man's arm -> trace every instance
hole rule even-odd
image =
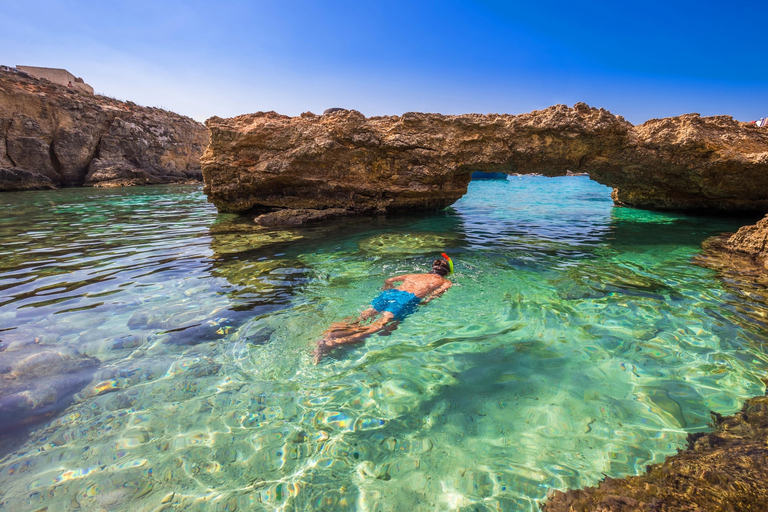
[[[399,276],[396,276],[386,279],[382,288],[382,290],[387,290],[393,288],[394,284],[394,283],[405,280],[406,276],[408,275],[403,275]]]
[[[423,299],[422,303],[425,304],[438,297],[442,295],[447,289],[451,287],[453,283],[447,281],[438,288]]]

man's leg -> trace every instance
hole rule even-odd
[[[320,361],[324,355],[337,346],[353,344],[359,343],[369,336],[377,332],[385,329],[387,324],[394,319],[394,315],[390,312],[384,312],[380,319],[367,326],[359,327],[350,327],[346,329],[337,329],[327,331],[318,343],[317,347],[314,353],[316,363]]]
[[[359,324],[381,313],[373,308],[369,308],[361,313],[359,317],[355,320],[345,319],[344,321],[332,323],[329,327],[323,334],[322,338],[339,338],[356,333],[362,328]]]
[[[359,319],[354,323],[359,323],[363,321],[367,320],[379,314],[379,313],[380,312],[373,308],[368,308],[368,309],[364,311],[360,314]]]
[[[333,323],[326,332],[348,328],[352,326],[357,326],[362,323],[371,318],[379,314],[379,311],[373,308],[369,308],[359,314],[359,316],[356,319],[352,320],[352,317],[346,318],[342,321]]]

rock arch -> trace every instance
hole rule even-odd
[[[592,179],[614,188],[613,197],[617,203],[644,208],[704,211],[768,212],[768,131],[724,116],[703,118],[696,114],[649,121],[637,127],[610,112],[580,103],[571,108],[560,105],[522,115],[472,114],[453,116],[419,113],[367,118],[355,110],[336,111],[320,116],[308,112],[293,118],[272,112],[251,114],[228,119],[213,117],[206,122],[212,139],[202,161],[206,194],[221,212],[279,212],[274,219],[311,218],[347,213],[438,209],[450,205],[466,193],[471,172],[539,173],[550,176],[566,175],[567,171],[588,173]]]

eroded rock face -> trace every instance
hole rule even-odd
[[[199,160],[208,141],[207,129],[192,119],[159,109],[142,107],[104,97],[85,94],[46,81],[0,72],[0,190],[22,190],[55,186],[116,186],[199,181],[202,177]]]
[[[49,178],[38,173],[35,173],[16,168],[0,168],[0,190],[5,191],[39,190],[56,188],[53,183]]]
[[[616,162],[622,166],[605,173],[599,171],[592,174],[592,178],[614,188],[614,198],[618,203],[650,209],[667,209],[709,212],[768,212],[768,130],[733,120],[730,116],[700,117],[696,114],[688,114],[679,117],[650,120],[632,129],[631,136]]]
[[[309,113],[293,118],[270,112],[245,115],[229,119],[211,118],[206,123],[211,132],[211,142],[202,160],[206,194],[221,212],[271,211],[281,209],[341,209],[358,212],[438,209],[452,204],[466,192],[471,172],[539,173],[551,176],[588,172],[594,180],[613,187],[616,203],[648,208],[718,211],[768,211],[768,131],[724,116],[703,118],[696,114],[651,121],[637,127],[603,109],[578,104],[571,108],[560,105],[522,115],[471,114],[458,116],[412,113],[395,116],[366,118],[355,110],[336,111],[320,116]]]

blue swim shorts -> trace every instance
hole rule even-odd
[[[396,289],[390,289],[384,291],[376,298],[371,303],[372,308],[380,312],[391,312],[396,320],[401,320],[415,311],[421,300],[419,297],[412,293]]]

